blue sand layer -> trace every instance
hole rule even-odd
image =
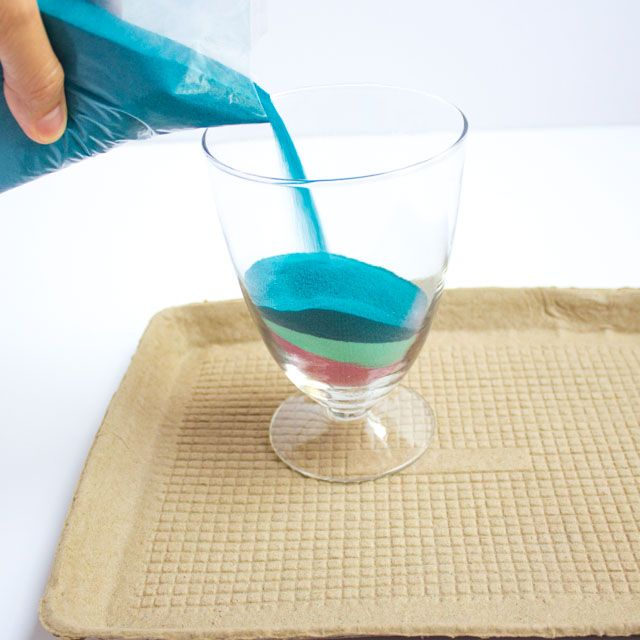
[[[283,327],[300,332],[305,332],[313,336],[335,340],[354,342],[360,342],[381,343],[408,339],[416,333],[415,329],[387,324],[343,312],[323,309],[307,309],[300,311],[278,311],[265,306],[257,308],[263,318]]]
[[[294,312],[312,309],[335,311],[388,325],[410,329],[416,331],[422,327],[428,311],[428,301],[424,292],[414,284],[385,269],[339,255],[322,252],[309,253],[296,253],[270,257],[254,263],[245,274],[245,287],[254,305],[282,312]]]

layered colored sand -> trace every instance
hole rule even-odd
[[[405,357],[424,325],[428,309],[427,296],[419,287],[385,269],[327,252],[289,254],[266,258],[255,263],[245,274],[245,288],[271,339],[278,348],[308,376],[326,383],[343,386],[359,386],[393,372],[402,366]]]

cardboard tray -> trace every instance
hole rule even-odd
[[[201,304],[165,310],[153,318],[97,434],[68,515],[41,608],[41,623],[55,635],[71,638],[254,639],[370,635],[564,636],[597,634],[626,635],[640,631],[640,291],[488,290],[447,291],[428,342],[405,382],[425,395],[438,414],[437,436],[421,461],[397,475],[358,485],[331,484],[303,478],[279,462],[268,443],[270,414],[293,389],[262,345],[242,303]]]

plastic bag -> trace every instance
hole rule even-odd
[[[117,143],[181,129],[229,124],[266,122],[266,117],[254,85],[246,76],[221,61],[241,67],[248,54],[249,15],[247,3],[236,0],[119,0],[118,16],[86,0],[40,0],[39,5],[51,43],[65,70],[65,86],[69,116],[67,130],[59,141],[50,145],[40,145],[28,139],[13,119],[4,98],[0,96],[0,192],[84,158],[107,150]],[[215,53],[215,60],[206,53]]]

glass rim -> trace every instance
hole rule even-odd
[[[355,88],[363,88],[384,89],[416,94],[438,102],[456,112],[461,118],[460,132],[455,141],[436,153],[410,164],[383,171],[359,175],[324,178],[305,178],[301,179],[267,176],[244,171],[223,162],[213,154],[207,141],[207,134],[218,127],[205,128],[201,140],[202,147],[207,157],[216,168],[228,174],[248,181],[279,186],[298,187],[316,184],[332,184],[364,182],[405,173],[440,162],[461,146],[467,135],[469,128],[468,121],[463,111],[455,104],[437,95],[417,89],[390,85],[371,83],[342,83],[336,84],[310,85],[276,93],[271,97],[276,98],[303,92],[326,89]]]

